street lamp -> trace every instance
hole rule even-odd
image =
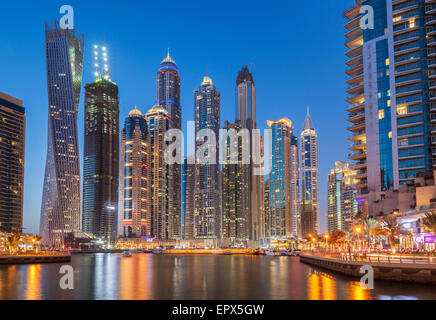
[[[327,233],[324,237],[326,240],[326,247],[328,250],[328,242],[329,236]]]
[[[359,227],[356,227],[355,231],[356,231],[358,238],[358,242],[359,252],[360,250],[360,232],[363,230]]]

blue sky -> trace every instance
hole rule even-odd
[[[59,8],[66,3],[74,8],[76,30],[85,35],[85,47],[83,85],[93,80],[92,57],[92,45],[104,38],[109,52],[112,78],[120,87],[120,116],[121,122],[133,106],[137,104],[142,111],[148,110],[155,102],[155,77],[160,62],[170,46],[172,56],[178,64],[182,83],[183,122],[193,119],[193,90],[200,85],[207,69],[222,97],[222,120],[235,121],[235,83],[237,74],[243,65],[251,66],[257,89],[257,121],[260,128],[266,128],[266,120],[277,120],[283,117],[291,119],[299,136],[308,104],[319,136],[320,186],[320,211],[322,230],[326,230],[327,175],[336,160],[346,160],[348,151],[345,93],[345,56],[343,11],[353,4],[353,0],[271,1],[243,0],[199,1],[195,0],[137,1],[94,0],[90,1],[47,1],[20,1],[10,2],[0,10],[0,91],[23,100],[27,116],[24,217],[24,232],[38,232],[46,152],[48,104],[45,63],[44,22],[60,19]],[[83,93],[82,89],[79,117],[79,132],[81,156],[83,155]]]

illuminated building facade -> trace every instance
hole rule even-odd
[[[355,171],[350,169],[348,163],[340,161],[335,161],[335,167],[328,176],[328,200],[327,204],[328,206],[327,211],[328,217],[328,232],[332,233],[338,230],[346,232],[352,231],[353,217],[354,219],[358,212],[358,204],[356,201],[357,191],[354,185],[355,181]]]
[[[182,113],[180,102],[180,78],[177,65],[168,52],[168,56],[161,62],[159,70],[157,74],[157,83],[156,87],[157,93],[157,104],[162,106],[167,110],[170,121],[170,129],[182,129],[181,123]],[[169,200],[168,227],[169,238],[174,239],[181,239],[181,226],[182,182],[182,164],[175,164],[170,166],[169,171],[169,177],[168,196]],[[179,159],[181,163],[184,159]]]
[[[49,108],[48,115],[48,136],[46,166],[41,209],[40,232],[43,244],[58,247],[65,246],[65,240],[68,235],[80,230],[81,224],[81,216],[80,171],[78,142],[77,119],[82,78],[83,42],[83,37],[77,38],[72,30],[63,30],[56,24],[53,29],[46,23],[46,53]]]
[[[122,225],[122,233],[118,236],[129,238],[145,236],[151,236],[152,232],[152,227],[150,210],[151,202],[150,185],[149,178],[151,170],[149,166],[150,160],[147,123],[141,112],[135,107],[129,114],[125,121],[121,136],[121,156],[122,171],[120,175],[120,185],[122,182],[123,190],[120,189],[120,197]]]
[[[257,133],[256,114],[256,91],[254,79],[248,68],[245,65],[238,74],[236,82],[236,122],[240,124],[242,128],[247,128],[250,133],[251,144],[252,148],[251,153],[252,157],[248,169],[250,173],[248,183],[249,205],[248,228],[249,226],[248,234],[249,240],[253,241],[253,245],[258,241],[265,236],[264,195],[264,175],[255,174],[255,171],[260,171],[261,165],[252,160],[256,158],[255,148],[260,151],[258,155],[263,159],[263,138]],[[259,140],[254,139],[258,136]]]
[[[416,0],[406,1],[380,0],[358,1],[344,13],[346,19],[345,32],[347,51],[347,90],[348,116],[351,146],[349,159],[353,161],[351,168],[356,171],[357,187],[362,201],[366,199],[365,214],[375,215],[373,206],[385,197],[387,192],[399,189],[399,185],[412,183],[419,172],[430,170],[436,165],[436,146],[433,134],[436,130],[435,122],[436,97],[434,93],[436,72],[435,54],[436,36],[434,35],[436,2]],[[362,28],[361,23],[367,21],[361,11],[362,6],[372,6],[374,15],[374,26]]]
[[[184,240],[194,240],[194,200],[195,178],[195,157],[193,156],[191,157],[185,157],[183,168],[183,193],[184,199],[183,203],[184,217]]]
[[[100,76],[96,81],[85,86],[85,121],[83,190],[83,203],[82,230],[108,243],[113,243],[117,236],[117,227],[119,163],[119,113],[118,86],[109,79]]]
[[[250,200],[249,186],[250,176],[250,165],[243,163],[243,136],[244,128],[247,138],[249,135],[249,131],[241,126],[243,125],[239,122],[232,124],[225,122],[224,130],[234,130],[241,135],[241,138],[235,139],[228,138],[222,172],[222,239],[228,241],[232,245],[249,241],[249,226],[250,220],[249,216]],[[231,161],[232,157],[237,160],[237,164]]]
[[[0,148],[1,152],[0,163],[0,232],[13,233],[22,233],[23,227],[23,204],[24,182],[25,133],[26,119],[25,112],[22,101],[0,92]]]
[[[172,201],[169,190],[172,185],[170,167],[166,162],[164,156],[165,150],[168,144],[165,140],[165,134],[170,128],[170,118],[167,111],[163,106],[155,105],[148,112],[145,117],[148,128],[148,134],[150,173],[150,209],[151,235],[154,239],[165,240],[174,240],[174,225],[172,220],[174,211],[171,210]]]
[[[194,235],[196,239],[216,239],[220,238],[220,232],[221,228],[220,223],[221,219],[220,208],[219,161],[219,144],[216,142],[216,149],[212,151],[208,149],[201,154],[202,151],[201,146],[206,144],[210,140],[217,142],[219,137],[220,123],[220,94],[209,77],[205,77],[200,87],[194,91],[195,108],[194,113],[195,119],[196,147],[197,159],[202,158],[204,162],[201,164],[197,162],[195,169],[195,199],[194,204],[195,208],[194,217]],[[209,130],[214,133],[215,137],[211,137],[207,134],[203,136],[202,130]]]
[[[319,194],[318,157],[317,134],[308,110],[308,112],[303,126],[303,130],[300,137],[301,151],[301,204],[300,211],[301,219],[301,236],[305,237],[310,234],[319,234]]]
[[[272,169],[269,182],[269,195],[268,224],[270,228],[269,233],[270,237],[275,238],[297,237],[299,230],[299,164],[298,139],[294,136],[292,122],[288,119],[284,118],[278,121],[268,121],[268,125],[272,132]]]

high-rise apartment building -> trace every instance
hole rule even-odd
[[[148,131],[150,178],[150,194],[151,236],[156,239],[163,240],[171,240],[175,238],[173,228],[174,226],[172,220],[174,211],[171,210],[172,203],[169,190],[172,184],[171,166],[166,163],[165,158],[165,151],[169,143],[165,141],[165,134],[170,128],[170,117],[166,109],[160,105],[154,105],[145,116],[147,123]]]
[[[192,240],[195,238],[194,233],[194,200],[195,178],[195,157],[193,156],[191,157],[185,157],[183,168],[183,193],[184,199],[183,203],[184,217],[184,240]]]
[[[270,228],[269,233],[270,237],[275,238],[297,237],[299,232],[299,164],[298,139],[294,135],[294,130],[292,123],[289,119],[284,118],[278,121],[268,121],[268,126],[272,131],[272,169],[269,182],[269,203],[268,214],[269,220],[268,224]]]
[[[301,236],[306,237],[310,234],[314,235],[320,233],[319,224],[319,187],[318,164],[318,157],[317,134],[308,110],[308,112],[303,127],[300,138],[301,150],[300,148],[301,160],[301,207],[300,205]]]
[[[77,122],[77,118],[82,78],[83,38],[76,37],[74,30],[62,29],[58,24],[52,28],[46,23],[46,52],[49,107],[48,114],[48,136],[46,166],[41,209],[40,232],[43,244],[59,247],[65,245],[65,239],[81,228],[81,214],[80,173]]]
[[[160,67],[157,73],[157,83],[156,87],[157,95],[157,104],[162,106],[167,110],[170,121],[170,129],[182,129],[181,123],[182,113],[180,102],[180,78],[177,65],[168,52],[168,56],[161,62]],[[181,239],[181,226],[182,182],[182,167],[180,163],[169,166],[169,176],[168,197],[169,201],[168,224],[169,239]],[[181,163],[184,159],[179,159]]]
[[[195,105],[194,116],[195,120],[196,148],[197,161],[195,168],[195,177],[194,204],[195,208],[194,217],[194,235],[196,239],[219,239],[221,227],[220,225],[221,219],[220,205],[219,152],[220,108],[220,95],[212,81],[212,79],[206,76],[203,81],[200,87],[194,91],[194,101]],[[215,150],[211,150],[210,146],[206,151],[201,147],[207,145],[208,141],[212,141],[215,145]]]
[[[436,163],[434,154],[436,141],[432,138],[433,126],[433,111],[436,107],[433,90],[435,77],[434,60],[436,38],[434,34],[435,1],[403,0],[358,0],[344,14],[347,20],[345,26],[348,86],[347,92],[348,116],[351,146],[349,159],[353,161],[352,169],[356,171],[357,187],[362,199],[366,199],[365,214],[375,215],[371,205],[382,199],[386,192],[399,189],[400,184],[413,183],[416,173],[432,169]],[[369,12],[374,14],[373,21]]]
[[[119,169],[119,113],[118,86],[107,77],[100,76],[93,82],[85,86],[84,166],[83,181],[83,205],[82,228],[84,232],[90,233],[108,243],[113,243],[117,236],[118,189]]]
[[[147,123],[140,110],[135,107],[129,114],[125,121],[124,127],[121,134],[120,150],[121,154],[120,160],[121,164],[119,202],[120,200],[120,210],[119,219],[123,221],[119,229],[121,232],[118,236],[128,238],[146,236],[151,236],[152,232],[151,209],[150,176],[151,172],[150,163],[150,151],[148,143],[148,132]]]
[[[250,210],[250,202],[251,202],[249,189],[250,175],[250,165],[243,163],[244,152],[243,147],[243,141],[249,138],[249,131],[239,122],[232,124],[226,121],[224,128],[228,132],[232,130],[239,135],[237,139],[231,139],[230,134],[227,138],[226,150],[224,150],[224,160],[222,172],[222,238],[231,245],[243,243],[247,244],[250,239]]]
[[[251,159],[248,169],[250,173],[248,182],[249,204],[248,213],[249,211],[248,234],[249,240],[256,242],[265,236],[265,226],[264,221],[265,217],[264,200],[264,175],[258,173],[261,169],[262,165],[254,161],[258,158],[263,159],[263,140],[261,135],[256,133],[257,126],[256,121],[256,91],[254,79],[246,65],[238,74],[236,82],[236,122],[243,128],[248,129],[250,133]],[[256,157],[256,150],[260,151],[258,153]],[[259,139],[255,140],[257,136]]]
[[[22,101],[0,92],[0,192],[0,232],[17,233],[21,233],[23,229],[23,205],[24,183],[25,135],[26,120],[25,111]]]
[[[328,185],[327,212],[328,232],[332,233],[338,230],[346,232],[352,231],[353,220],[358,212],[358,204],[356,200],[357,190],[354,185],[355,181],[355,171],[350,169],[348,163],[341,161],[335,161],[335,168],[331,170],[330,174],[328,176]]]

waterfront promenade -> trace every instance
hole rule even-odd
[[[373,253],[344,253],[320,251],[305,251],[300,257],[301,262],[349,276],[362,278],[363,274],[360,269],[364,266],[371,266],[374,271],[374,278],[380,280],[396,281],[414,283],[436,284],[436,256],[424,255]]]
[[[18,254],[13,255],[7,254],[0,254],[0,264],[33,264],[48,263],[52,263],[71,262],[71,256],[69,252],[38,252],[40,253]]]

